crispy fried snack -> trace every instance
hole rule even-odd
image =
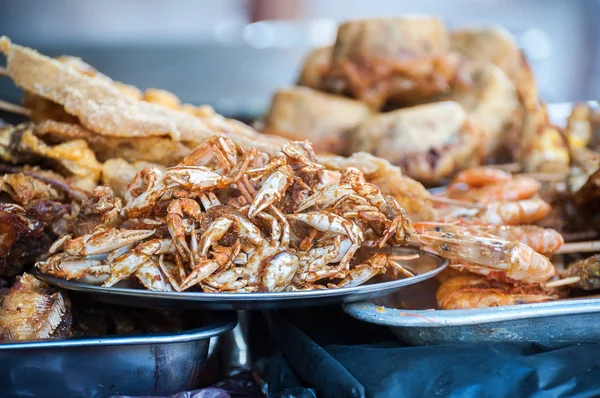
[[[332,153],[342,155],[348,153],[348,131],[370,116],[371,112],[369,107],[362,102],[331,94],[323,93],[304,87],[296,86],[278,90],[273,98],[270,109],[265,121],[264,132],[282,136],[292,140],[310,140],[316,152],[321,153]]]
[[[31,340],[65,336],[64,332],[70,328],[71,319],[70,308],[71,304],[67,296],[29,274],[23,274],[4,296],[0,308],[0,341],[23,340]]]
[[[0,160],[8,163],[33,165],[37,164],[50,165],[55,169],[71,179],[76,186],[82,189],[90,191],[95,187],[99,180],[101,166],[97,161],[93,151],[88,146],[87,142],[81,139],[74,139],[53,145],[44,141],[36,135],[35,126],[31,123],[24,123],[18,126],[6,125],[0,128]]]
[[[461,57],[448,52],[448,39],[445,27],[440,19],[428,16],[412,16],[414,17],[369,19],[348,22],[340,25],[333,50],[330,68],[323,82],[328,91],[349,95],[368,103],[375,109],[380,109],[387,101],[412,104],[419,103],[435,95],[449,92],[457,74],[461,61]]]
[[[463,82],[455,86],[452,92],[447,98],[461,104],[475,125],[484,136],[483,155],[489,159],[495,157],[508,157],[517,151],[519,134],[522,129],[524,112],[513,84],[506,76],[499,67],[489,62],[481,61],[465,62],[462,70]]]
[[[116,137],[141,137],[168,136],[177,141],[199,143],[217,133],[223,134],[229,137],[235,142],[247,148],[254,147],[274,154],[285,140],[277,137],[262,137],[252,129],[244,124],[215,115],[204,117],[195,116],[185,112],[172,110],[163,106],[139,100],[125,93],[113,82],[102,76],[87,74],[68,64],[42,55],[31,49],[12,44],[8,38],[2,37],[0,41],[0,48],[7,58],[7,71],[17,86],[31,93],[61,105],[68,114],[76,116],[85,127],[98,134]]]
[[[427,184],[434,185],[439,184],[444,179],[465,168],[480,164],[482,157],[481,149],[484,137],[471,123],[462,107],[454,102],[440,102],[402,109],[376,115],[362,123],[352,134],[351,152],[364,151],[386,159],[400,167],[405,174]]]
[[[480,62],[491,62],[498,66],[513,83],[517,85],[521,72],[521,54],[518,46],[513,36],[506,29],[496,26],[491,27],[467,28],[454,30],[450,34],[450,50],[459,53],[469,60]]]
[[[35,134],[52,142],[62,143],[74,140],[85,140],[100,162],[104,162],[114,158],[122,158],[130,162],[150,162],[168,166],[176,164],[192,151],[182,142],[163,137],[135,137],[129,138],[104,136],[92,132],[81,125],[54,121],[55,120],[46,120],[35,126]]]
[[[316,90],[320,90],[324,89],[323,83],[323,79],[329,68],[332,51],[332,46],[316,48],[306,56],[301,72],[298,83],[299,85],[308,87]]]

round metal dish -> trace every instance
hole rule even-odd
[[[29,397],[40,396],[48,398],[79,397],[106,397],[116,395],[141,396],[169,396],[178,392],[196,388],[203,375],[203,369],[207,362],[210,340],[233,329],[237,323],[237,315],[232,312],[213,313],[203,326],[178,332],[140,335],[118,335],[12,342],[0,344],[0,362],[10,365],[0,367],[0,397]]]
[[[94,295],[97,300],[113,304],[144,307],[168,307],[217,310],[249,310],[295,308],[336,304],[367,300],[394,292],[404,287],[429,279],[443,270],[447,265],[447,261],[436,255],[424,252],[415,248],[401,247],[394,250],[394,254],[403,255],[419,254],[419,258],[410,260],[403,260],[402,264],[414,272],[415,276],[398,280],[384,281],[379,281],[355,287],[293,292],[261,293],[242,293],[162,292],[124,288],[104,287],[84,284],[73,281],[69,281],[42,274],[37,268],[34,272],[37,277],[53,285],[69,290],[82,292]]]

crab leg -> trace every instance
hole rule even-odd
[[[156,232],[153,230],[128,230],[122,229],[110,228],[92,234],[84,235],[75,239],[67,240],[64,245],[64,252],[73,256],[84,256],[105,253],[118,249],[131,243],[138,242],[151,236]],[[53,246],[54,250],[57,248]]]

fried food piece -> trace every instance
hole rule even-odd
[[[35,135],[35,126],[31,123],[25,123],[18,126],[7,125],[0,128],[0,159],[8,163],[21,164],[50,163],[55,168],[71,178],[76,186],[85,190],[90,190],[97,185],[100,175],[100,165],[97,161],[95,156],[84,140],[78,139],[64,142],[57,145],[50,145]]]
[[[525,57],[521,58],[521,74],[517,90],[525,111],[524,124],[520,142],[518,158],[524,171],[531,172],[543,172],[568,174],[570,159],[567,142],[564,138],[559,129],[550,122],[546,105],[540,102],[534,74]]]
[[[316,152],[343,154],[347,152],[348,139],[347,134],[348,130],[356,126],[371,115],[371,111],[367,105],[359,101],[348,99],[344,97],[319,92],[306,87],[296,86],[278,90],[273,98],[269,112],[266,118],[264,131],[269,134],[276,134],[292,140],[310,140]]]
[[[25,211],[22,207],[10,204],[0,204],[0,275],[3,277],[13,277],[23,272],[26,266],[30,265],[40,257],[45,252],[52,242],[53,238],[47,234],[44,228],[44,224],[32,218],[26,216]]]
[[[65,199],[64,193],[36,178],[20,173],[6,174],[0,177],[0,192],[5,192],[10,196],[13,202],[21,206],[27,206],[36,201],[43,200],[48,200],[61,201]]]
[[[569,171],[570,157],[567,143],[559,129],[550,122],[546,106],[543,104],[539,104],[534,108],[526,112],[525,122],[520,144],[520,161],[524,171],[529,172],[558,173],[568,175]]]
[[[534,285],[528,285],[514,286],[496,281],[490,280],[485,277],[472,274],[466,274],[454,277],[445,280],[440,286],[436,294],[437,303],[440,309],[458,309],[481,308],[533,303],[549,301],[558,299],[559,295],[553,290],[546,291]]]
[[[35,127],[35,134],[46,138],[53,142],[63,142],[78,139],[84,139],[102,163],[114,158],[122,158],[130,162],[150,162],[170,166],[175,165],[191,152],[191,149],[182,142],[175,141],[168,138],[158,137],[135,137],[129,138],[111,137],[95,134],[79,124],[73,124],[47,120],[42,122]]]
[[[199,143],[216,134],[224,134],[245,148],[255,147],[269,153],[277,153],[285,140],[274,136],[261,135],[244,124],[215,115],[210,117],[197,117],[184,112],[171,110],[162,106],[142,101],[125,94],[112,82],[98,76],[90,76],[69,65],[42,55],[31,49],[12,44],[8,38],[2,37],[0,41],[0,48],[7,58],[7,72],[16,85],[25,90],[63,106],[66,112],[78,118],[82,125],[98,134],[117,137],[137,137],[168,136],[177,141]]]
[[[566,270],[561,275],[562,278],[573,277],[578,277],[581,279],[572,286],[586,290],[596,290],[600,289],[600,255],[597,254],[590,257],[569,264]]]
[[[23,99],[23,106],[31,111],[29,118],[33,123],[40,123],[46,120],[53,120],[58,122],[62,122],[70,124],[79,124],[78,119],[75,117],[65,112],[64,108],[60,105],[39,96],[34,95],[24,90]]]
[[[174,94],[165,90],[159,89],[150,88],[145,91],[143,96],[143,100],[147,102],[163,106],[164,107],[175,110],[179,108],[181,103],[178,97]]]
[[[137,87],[120,82],[114,81],[107,76],[99,72],[92,66],[83,61],[81,58],[68,55],[58,56],[57,60],[63,64],[71,66],[87,76],[98,78],[116,87],[122,93],[139,100],[143,97],[141,92]]]
[[[444,179],[465,168],[480,164],[481,156],[482,135],[472,125],[462,107],[454,102],[438,102],[440,103],[427,104],[376,115],[365,121],[352,134],[351,151],[365,151],[386,159],[392,163],[399,165],[405,174],[426,184],[437,185]]]
[[[567,121],[567,125],[564,133],[571,151],[578,149],[585,149],[591,141],[593,134],[593,129],[592,122],[594,115],[597,111],[591,107],[588,103],[576,103],[573,107]]]
[[[462,57],[448,52],[448,38],[445,27],[440,19],[432,16],[410,16],[401,18],[385,18],[351,21],[340,25],[332,54],[331,65],[323,84],[331,92],[350,95],[371,105],[374,109],[378,109],[388,101],[412,104],[419,103],[435,95],[449,92]]]
[[[450,33],[450,50],[459,53],[471,61],[476,61],[491,62],[499,67],[510,80],[512,82],[516,84],[519,80],[521,69],[521,54],[516,42],[512,34],[502,27],[496,26],[490,27],[465,28],[455,30]]]
[[[25,268],[30,265],[46,252],[53,239],[69,232],[69,224],[77,215],[79,209],[78,202],[85,196],[82,192],[78,191],[56,174],[37,170],[20,170],[5,166],[1,166],[0,184],[1,201],[0,206],[0,277],[13,277],[23,272]]]
[[[323,79],[329,68],[332,54],[332,47],[330,46],[318,48],[312,51],[306,56],[300,75],[298,83],[299,85],[308,87],[317,90],[323,90]]]
[[[70,315],[70,302],[67,296],[63,293],[52,288],[44,282],[37,279],[34,276],[24,273],[15,283],[3,298],[0,307],[0,341],[31,340],[55,337],[57,333],[64,335],[64,329],[61,324],[69,321]]]
[[[102,167],[102,183],[109,186],[114,192],[116,196],[123,198],[127,190],[129,184],[140,170],[151,167],[156,167],[164,171],[166,170],[159,165],[147,162],[136,162],[132,163],[120,158],[106,160]]]
[[[520,103],[516,89],[500,68],[489,62],[469,62],[464,64],[462,69],[463,83],[456,86],[447,98],[461,104],[475,125],[485,136],[484,156],[499,155],[501,151],[515,153],[518,146],[517,138],[522,128],[523,109]]]

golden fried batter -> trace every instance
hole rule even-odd
[[[62,105],[67,113],[76,116],[85,127],[99,134],[120,137],[136,137],[169,136],[174,140],[198,143],[218,133],[228,136],[235,142],[246,148],[254,147],[275,154],[286,140],[276,137],[261,136],[247,125],[215,115],[203,118],[179,111],[171,110],[162,106],[138,100],[122,92],[112,82],[98,76],[90,76],[69,65],[42,55],[31,49],[13,44],[5,36],[0,41],[0,48],[7,58],[7,71],[17,86],[32,93]]]
[[[136,137],[128,138],[103,136],[94,133],[79,124],[64,123],[51,120],[46,120],[35,127],[36,136],[48,137],[50,141],[63,142],[78,139],[84,139],[94,152],[99,161],[103,162],[115,158],[122,158],[130,162],[145,161],[170,166],[176,164],[192,151],[182,142],[172,140],[165,137]]]
[[[46,283],[37,279],[33,276],[25,273],[15,283],[3,298],[0,308],[0,341],[41,339],[52,337],[67,314],[70,304],[69,299],[60,292],[53,289]]]

